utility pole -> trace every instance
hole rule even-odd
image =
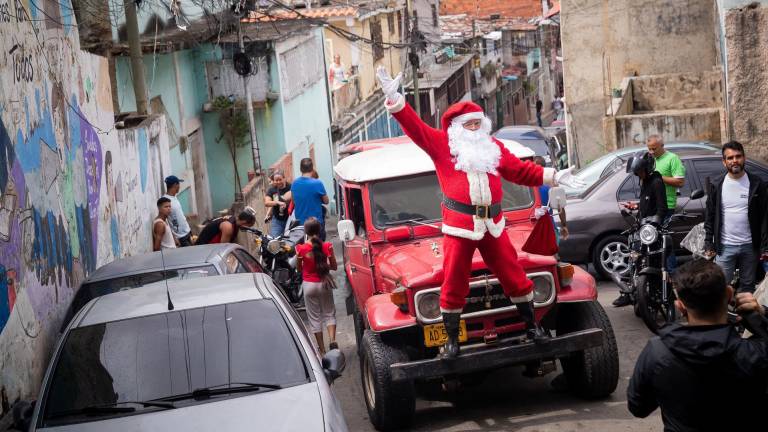
[[[421,119],[419,80],[418,76],[419,66],[419,57],[417,52],[416,43],[418,27],[418,23],[416,19],[411,19],[412,23],[411,27],[409,29],[409,36],[410,44],[408,57],[412,67],[414,95],[414,102],[415,110]],[[413,17],[413,0],[409,0],[407,3],[409,16]]]
[[[260,155],[256,133],[252,96],[249,86],[250,75],[245,75],[243,78],[244,89],[246,98],[247,114],[249,124],[252,154],[255,176],[261,176],[261,168]],[[245,53],[244,43],[240,19],[238,19],[238,33],[239,47],[241,52]]]
[[[126,24],[129,47],[133,79],[133,85],[138,115],[148,115],[148,99],[146,87],[145,71],[142,59],[142,51],[139,36],[138,24],[135,0],[124,0],[124,4],[126,17]]]

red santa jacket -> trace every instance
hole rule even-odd
[[[401,95],[399,102],[387,106],[388,111],[395,117],[408,137],[429,155],[435,164],[438,180],[444,195],[462,203],[476,205],[488,205],[502,201],[502,177],[510,182],[526,186],[539,186],[545,183],[553,183],[554,170],[550,169],[546,170],[534,163],[521,161],[507,150],[498,140],[493,140],[501,148],[501,156],[497,170],[499,175],[482,172],[467,172],[456,169],[449,148],[448,135],[446,131],[432,128],[424,123]],[[483,219],[476,216],[458,212],[448,209],[443,204],[442,209],[443,224],[442,233],[475,241],[482,239],[486,231],[497,238],[503,233],[505,223],[502,213],[491,219]]]

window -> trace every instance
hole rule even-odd
[[[706,160],[697,160],[693,161],[694,167],[700,184],[706,193],[707,193],[709,189],[708,184],[725,173],[725,169],[720,159],[708,159]],[[689,184],[690,179],[687,179],[686,184]]]
[[[374,63],[384,57],[383,39],[382,38],[381,22],[377,19],[370,19],[370,30],[372,43],[373,58]]]
[[[232,252],[226,256],[225,261],[225,266],[227,274],[244,273],[248,272],[246,268],[242,264]]]
[[[264,272],[261,266],[256,259],[244,250],[238,249],[233,252],[241,263],[245,268],[246,272],[253,273],[262,273]]]
[[[256,389],[251,393],[226,394],[198,400],[190,396],[194,389],[227,387],[231,383],[266,383],[289,387],[307,383],[309,378],[302,353],[298,350],[295,336],[272,300],[253,300],[156,314],[81,327],[69,332],[53,367],[48,389],[43,398],[42,412],[44,428],[155,411],[162,408],[142,406],[131,402],[177,397],[177,404],[187,405],[220,401],[222,397],[234,397],[272,390],[266,388]],[[131,412],[82,412],[93,406],[112,406],[136,410]]]
[[[399,40],[402,41],[403,39],[403,26],[404,28],[403,17],[401,11],[397,11],[396,15],[397,19],[398,30]]]
[[[751,162],[747,162],[746,170],[750,172],[751,174],[756,175],[762,179],[763,181],[768,183],[768,171],[766,171],[762,168],[756,164]]]
[[[366,238],[367,234],[362,193],[362,189],[349,188],[351,189],[347,189],[347,196],[349,208],[349,214],[348,212],[349,219],[353,221],[355,228],[356,234],[362,238]]]
[[[438,16],[437,9],[436,5],[432,4],[430,5],[432,17],[432,23],[434,27],[439,27]]]
[[[639,200],[640,192],[639,178],[634,175],[629,175],[620,188],[617,194],[617,199],[620,201],[635,201]]]
[[[390,35],[390,39],[395,32],[395,28],[394,19],[395,15],[391,13],[387,14],[387,18],[388,30]]]

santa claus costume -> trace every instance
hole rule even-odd
[[[547,335],[535,321],[533,301],[533,285],[517,259],[517,253],[505,231],[505,220],[502,213],[502,179],[525,186],[555,185],[556,176],[561,177],[569,171],[557,172],[551,168],[543,168],[531,162],[522,162],[494,138],[490,136],[491,122],[484,115],[481,107],[471,102],[460,102],[450,107],[442,117],[442,130],[437,130],[425,124],[392,85],[399,84],[399,77],[393,80],[380,70],[379,78],[387,98],[386,108],[398,121],[406,135],[430,156],[434,163],[443,195],[442,211],[444,240],[444,278],[441,288],[440,304],[444,323],[449,337],[442,354],[444,358],[453,358],[459,353],[458,338],[460,316],[468,293],[472,259],[475,249],[479,250],[488,268],[496,275],[505,293],[516,306],[526,325],[528,337],[538,342],[546,341]]]

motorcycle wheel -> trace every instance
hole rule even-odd
[[[644,323],[651,332],[658,334],[659,329],[663,326],[676,320],[676,312],[674,308],[674,293],[670,290],[670,296],[665,304],[661,300],[661,290],[662,280],[658,275],[639,275],[636,281],[637,306],[641,317]]]

